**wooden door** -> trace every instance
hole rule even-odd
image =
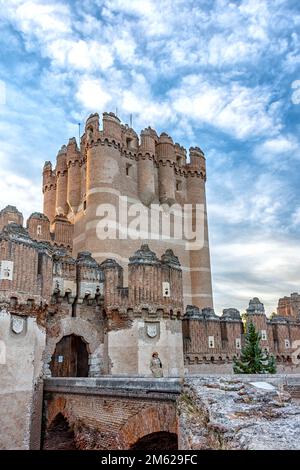
[[[55,351],[50,364],[51,373],[53,377],[88,377],[88,354],[86,345],[80,337],[75,335],[64,336],[57,344]]]

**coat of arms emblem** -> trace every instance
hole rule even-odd
[[[12,323],[11,327],[13,332],[17,334],[19,334],[23,332],[25,322],[23,318],[17,317],[12,317]]]
[[[158,324],[154,323],[149,323],[146,325],[146,329],[147,335],[151,338],[153,338],[157,336],[158,332]]]

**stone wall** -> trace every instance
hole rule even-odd
[[[300,407],[291,401],[291,396],[287,392],[286,377],[270,376],[257,377],[257,376],[237,376],[233,377],[219,376],[205,376],[186,379],[181,396],[178,403],[179,417],[179,448],[185,450],[300,450],[298,435],[298,431],[300,423]]]
[[[1,348],[0,369],[0,407],[1,411],[0,422],[0,449],[20,449],[39,448],[41,420],[42,388],[41,384],[43,363],[43,354],[46,336],[44,328],[37,324],[36,318],[14,315],[5,310],[0,311],[0,344]]]
[[[164,376],[169,377],[179,377],[183,375],[183,360],[182,339],[181,320],[147,317],[134,320],[129,328],[115,331],[108,332],[108,350],[110,369],[110,373],[114,375],[119,374],[151,376],[150,363],[153,352],[157,351],[162,362]],[[153,338],[148,330],[149,326],[158,330]]]

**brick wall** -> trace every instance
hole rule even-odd
[[[144,436],[158,432],[167,432],[177,434],[177,426],[176,407],[175,403],[156,400],[146,400],[135,398],[105,397],[82,396],[78,395],[48,394],[45,402],[46,420],[47,418],[45,441],[47,437],[47,430],[59,412],[65,417],[74,433],[75,442],[78,449],[89,450],[123,450],[128,449]]]

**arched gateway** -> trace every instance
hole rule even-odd
[[[88,377],[89,366],[88,363],[88,353],[86,344],[80,336],[72,334],[73,335],[64,336],[57,344],[51,360],[50,367],[52,377]]]

